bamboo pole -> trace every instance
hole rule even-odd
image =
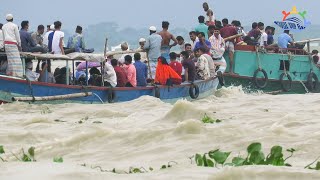
[[[295,43],[302,43],[313,42],[320,41],[320,38],[316,38],[314,39],[310,39],[298,41],[295,41]]]
[[[137,50],[133,50],[125,51],[120,51],[110,52],[106,52],[106,58],[108,56],[120,54],[129,54],[133,53],[131,54],[141,52],[146,52],[144,50],[140,49]]]
[[[104,62],[102,62],[101,67],[101,75],[102,73],[101,79],[102,83],[101,81],[102,86],[104,86],[104,78],[105,72],[103,71],[105,71],[104,67],[105,69],[105,65],[107,57],[106,55],[107,51],[108,39],[107,37],[105,41],[104,54]]]
[[[57,100],[61,100],[73,98],[83,97],[92,96],[93,93],[92,92],[88,92],[86,93],[78,93],[62,95],[52,96],[35,97],[34,98],[32,97],[12,97],[12,101],[44,101]]]
[[[230,36],[226,38],[224,38],[224,41],[229,41],[227,40],[235,39],[235,38],[243,36],[243,34],[238,34],[236,35]]]

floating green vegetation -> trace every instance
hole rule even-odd
[[[293,154],[296,150],[292,148],[286,150],[291,154],[285,159],[282,150],[283,148],[280,146],[273,146],[270,151],[270,152],[266,157],[262,150],[262,146],[260,142],[250,144],[247,148],[247,156],[245,157],[238,156],[232,158],[231,162],[227,163],[226,162],[231,153],[232,152],[223,152],[218,149],[207,152],[209,153],[200,154],[196,154],[194,157],[195,161],[198,166],[211,167],[217,167],[217,165],[228,166],[236,166],[257,165],[262,165],[285,166],[290,166],[292,165],[285,162],[294,155]],[[319,166],[320,168],[320,163]]]
[[[15,154],[11,152],[11,153],[18,161],[23,162],[36,162],[35,155],[35,147],[31,146],[33,147],[28,148],[28,150],[26,153],[25,151],[22,147],[21,152],[20,150],[19,154]],[[0,145],[0,156],[0,160],[2,160],[2,162],[7,162],[7,160],[6,160],[2,157],[1,156],[2,155],[6,153],[3,145]],[[63,161],[62,157],[55,157],[53,161],[62,163]]]
[[[208,116],[206,115],[208,114],[205,114],[202,119],[201,121],[204,123],[212,124],[215,123],[219,123],[222,121],[219,119],[214,119]]]
[[[63,158],[61,157],[54,157],[53,160],[53,162],[59,163],[63,163]]]
[[[106,170],[104,169],[100,166],[92,166],[89,168],[95,169],[97,169],[101,172],[106,172],[118,174],[131,174],[142,173],[146,173],[154,171],[154,168],[152,167],[147,168],[143,167],[130,167],[128,171],[126,171],[114,168],[110,170]],[[178,163],[174,161],[171,161],[166,164],[162,165],[159,170],[162,170],[170,168],[174,165],[172,164],[178,164]],[[81,164],[81,166],[88,167],[88,165],[86,164]]]

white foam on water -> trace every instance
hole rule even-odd
[[[97,104],[89,105],[81,104],[37,105],[22,103],[5,104],[0,106],[0,145],[4,146],[6,154],[0,156],[10,161],[5,163],[0,163],[1,168],[0,179],[67,179],[212,179],[251,179],[265,180],[270,179],[290,180],[295,179],[320,179],[320,172],[309,170],[303,168],[320,155],[320,115],[319,104],[320,94],[292,95],[278,95],[274,96],[261,93],[249,94],[244,93],[241,87],[221,88],[213,95],[204,99],[191,102],[184,100],[180,100],[172,104],[163,102],[153,97],[145,96],[130,102],[110,104]],[[224,151],[232,151],[231,156],[246,155],[246,147],[253,142],[262,142],[264,154],[269,154],[271,146],[280,145],[285,149],[290,148],[298,149],[294,156],[288,161],[293,167],[282,167],[260,166],[205,168],[191,164],[189,157],[197,153],[204,153],[218,148]],[[26,149],[34,145],[37,162],[29,163],[18,162],[10,152],[18,154],[22,148]],[[143,174],[114,174],[91,168],[95,166],[100,166],[104,169],[111,170],[115,168],[119,171],[127,171],[131,167],[153,167],[155,171]],[[222,123],[210,124],[203,124],[201,120],[204,114],[217,119],[221,119]],[[159,170],[161,166],[173,160],[179,164],[165,170]],[[54,163],[52,159],[57,156],[63,156],[64,163]],[[80,165],[86,163],[86,168]]]

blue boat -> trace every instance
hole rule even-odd
[[[143,87],[118,87],[112,88],[108,87],[88,86],[71,85],[40,82],[32,82],[25,79],[1,75],[0,76],[0,102],[8,102],[19,101],[41,103],[107,103],[131,101],[142,96],[153,96],[165,101],[171,102],[182,98],[193,99],[202,98],[213,94],[219,83],[218,79],[214,77],[206,80],[196,81],[193,83],[184,83],[180,85],[166,86],[159,85]],[[60,56],[56,59],[67,59],[69,58]],[[36,55],[40,58],[42,56]],[[90,55],[91,58],[93,55]],[[41,55],[46,56],[48,55]]]

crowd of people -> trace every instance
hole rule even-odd
[[[108,57],[106,63],[101,64],[103,72],[95,67],[90,68],[90,76],[83,70],[76,71],[75,79],[69,79],[75,84],[85,84],[88,77],[90,85],[103,85],[117,87],[127,87],[146,86],[151,79],[157,84],[165,85],[180,84],[183,82],[192,82],[196,80],[205,80],[215,76],[221,77],[227,68],[227,64],[223,56],[226,50],[230,59],[229,70],[233,74],[233,64],[235,45],[254,45],[263,48],[274,46],[274,40],[275,28],[271,26],[266,26],[261,22],[256,22],[252,23],[252,28],[247,34],[244,30],[240,21],[234,20],[230,23],[227,17],[221,21],[216,20],[213,10],[209,8],[208,3],[203,3],[203,8],[205,12],[205,16],[199,16],[198,19],[199,24],[189,34],[190,41],[188,42],[184,37],[180,36],[175,37],[169,30],[169,21],[162,21],[162,30],[158,32],[154,25],[149,28],[150,35],[146,38],[141,38],[139,41],[140,48],[148,53],[125,54],[116,60],[112,55]],[[64,44],[64,34],[61,30],[62,23],[58,20],[51,25],[47,25],[46,33],[43,25],[39,25],[37,31],[31,34],[28,31],[30,22],[26,21],[21,22],[21,28],[19,32],[17,25],[13,23],[13,16],[9,13],[6,17],[7,23],[0,27],[1,31],[0,36],[0,49],[4,47],[8,59],[7,64],[1,62],[0,67],[0,71],[5,71],[7,75],[22,77],[22,66],[19,51],[26,52],[34,52],[58,54],[65,54],[66,50]],[[34,81],[40,81],[52,83],[66,83],[67,68],[56,69],[54,74],[51,73],[51,62],[47,60],[41,64],[41,71],[40,69],[40,60],[37,66],[36,72],[31,71],[33,66],[32,61],[26,61],[26,75],[29,80]],[[69,38],[67,46],[73,52],[86,52],[81,26],[77,26],[75,34]],[[294,44],[292,35],[287,30],[278,36],[278,47],[285,52],[289,43]],[[128,43],[122,43],[121,47],[122,51],[128,51]],[[179,52],[172,52],[170,48],[179,45]],[[70,78],[74,77],[69,75]]]

